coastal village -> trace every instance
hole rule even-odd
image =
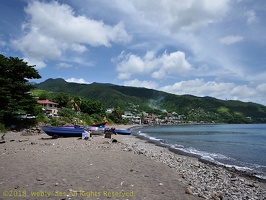
[[[0,0],[0,195],[0,200],[206,200],[266,200],[266,40],[265,36],[266,0],[221,0],[217,1],[205,0],[163,0],[159,1],[123,0],[108,1],[101,0]]]
[[[166,110],[166,115],[163,119],[156,116],[157,115],[144,112],[138,113],[134,113],[134,114],[130,111],[124,111],[124,113],[121,117],[126,120],[128,124],[146,124],[151,125],[172,124],[179,124],[184,123],[183,118],[185,118],[185,116],[181,115],[179,115],[175,112],[169,113],[168,114]],[[60,108],[58,107],[58,103],[47,100],[37,100],[37,103],[42,105],[42,109],[44,113],[47,117],[58,117],[58,112]],[[110,108],[106,110],[106,113],[112,113],[114,109],[115,108]],[[189,121],[188,123],[204,123],[204,121],[196,122]]]
[[[54,199],[121,199],[136,200],[141,199],[164,200],[180,199],[189,200],[212,199],[263,199],[266,195],[265,182],[251,176],[243,175],[234,168],[227,169],[223,167],[205,162],[195,157],[183,155],[133,136],[123,135],[113,135],[112,139],[95,135],[89,140],[78,139],[71,137],[54,140],[45,134],[28,134],[24,132],[10,132],[3,136],[6,142],[1,144],[0,153],[0,159],[6,162],[1,162],[0,191],[4,199],[25,198],[32,200],[49,198]],[[55,102],[45,100],[38,103],[43,104],[43,111],[55,117],[58,109]],[[116,128],[132,129],[133,125],[115,125]]]
[[[44,126],[49,129],[36,129],[31,132],[15,129],[1,135],[0,159],[6,162],[1,162],[0,191],[4,198],[13,199],[14,195],[34,200],[43,197],[66,199],[82,199],[86,198],[101,199],[150,199],[154,200],[191,199],[262,199],[266,196],[265,181],[251,174],[244,174],[233,166],[227,168],[211,163],[206,160],[192,156],[185,155],[176,149],[167,148],[142,139],[140,135],[134,137],[132,127],[145,125],[193,123],[205,123],[204,121],[194,122],[187,122],[185,117],[175,112],[170,113],[165,111],[163,117],[152,113],[140,112],[134,111],[124,111],[121,117],[126,120],[127,124],[110,124],[105,127],[109,134],[99,127],[88,128],[101,131],[100,135],[96,131],[86,135],[86,129],[74,125]],[[59,103],[48,100],[35,99],[47,121],[54,121],[61,118]],[[20,119],[36,119],[37,117],[29,113],[16,115]],[[122,134],[113,134],[108,131],[113,129],[122,131]],[[113,113],[114,108],[106,109],[106,113]],[[199,109],[194,111],[195,116],[203,110]],[[58,133],[53,131],[60,131],[64,136],[60,137]],[[52,131],[52,136],[48,132]]]

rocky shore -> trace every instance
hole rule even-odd
[[[132,200],[139,199],[158,200],[212,199],[229,200],[247,199],[262,200],[266,199],[266,183],[258,179],[241,175],[234,171],[210,164],[200,162],[197,158],[180,155],[170,151],[166,148],[159,146],[133,136],[112,135],[112,139],[96,136],[87,141],[76,138],[66,138],[52,139],[37,128],[33,130],[27,130],[23,132],[11,132],[1,135],[5,142],[0,144],[0,199],[59,199],[63,200],[74,199],[125,199]],[[117,129],[126,129],[131,126],[116,126]]]
[[[205,199],[228,199],[232,200],[241,199],[257,199],[259,200],[266,199],[266,185],[265,181],[252,177],[243,176],[232,169],[232,171],[225,168],[208,163],[202,163],[196,158],[181,155],[171,152],[167,149],[148,142],[135,137],[128,137],[123,140],[126,146],[125,151],[132,151],[136,154],[144,155],[149,158],[163,163],[172,168],[182,177],[181,181],[187,186],[187,192]]]

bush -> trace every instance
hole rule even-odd
[[[76,115],[75,111],[69,108],[63,108],[58,111],[58,115],[64,117],[72,118],[76,117]]]
[[[4,124],[0,124],[0,132],[6,132],[8,130],[6,129]]]

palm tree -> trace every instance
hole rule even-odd
[[[117,123],[121,123],[122,122],[122,118],[123,112],[120,107],[115,107],[112,113],[114,116],[115,122]]]
[[[79,97],[73,97],[75,98],[71,100],[72,109],[74,109],[76,113],[80,112],[81,98]]]

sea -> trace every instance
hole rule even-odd
[[[204,161],[210,162],[217,165],[221,165],[229,168],[233,168],[237,170],[266,180],[266,124],[215,124],[185,125],[175,125],[149,126],[139,127],[133,130],[133,133],[144,139],[148,140],[156,144],[167,147],[175,152],[183,153],[192,156],[197,157]]]

